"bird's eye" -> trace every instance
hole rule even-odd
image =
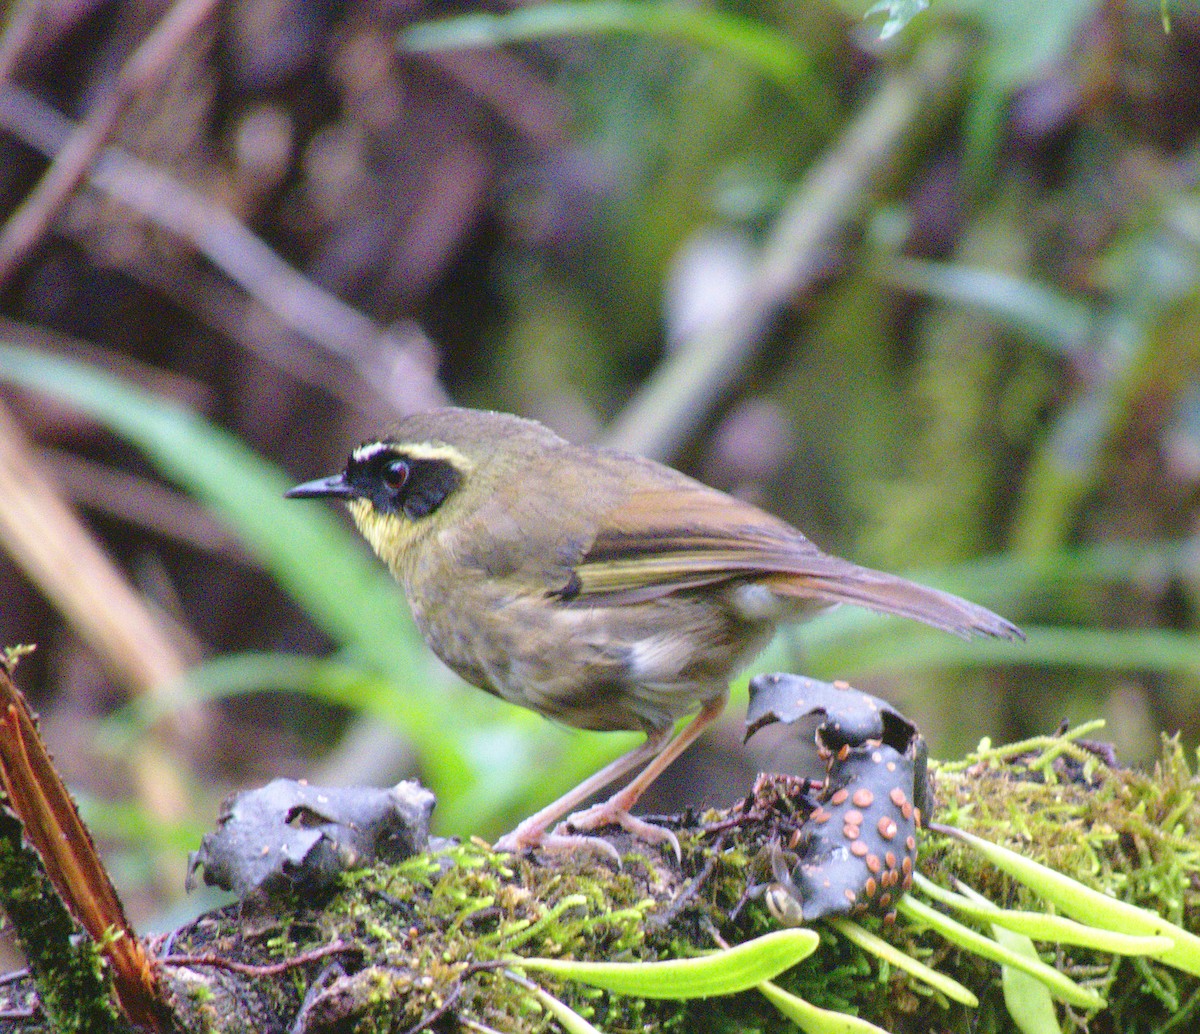
[[[385,486],[392,492],[398,492],[406,483],[410,475],[410,465],[402,459],[396,459],[389,462],[382,470],[382,479]]]

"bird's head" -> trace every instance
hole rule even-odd
[[[452,523],[470,509],[469,498],[486,499],[525,469],[547,441],[559,439],[538,423],[499,413],[447,408],[408,417],[379,438],[355,448],[341,473],[300,484],[286,493],[287,498],[333,497],[344,500],[360,532],[397,577],[401,577],[412,547]]]
[[[401,573],[404,556],[416,541],[436,529],[443,505],[459,490],[469,476],[472,465],[469,459],[455,448],[439,443],[402,441],[386,438],[361,444],[350,455],[341,473],[300,484],[286,493],[287,498],[333,497],[344,500],[360,532],[395,575]]]

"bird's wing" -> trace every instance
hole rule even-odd
[[[1019,629],[993,612],[954,595],[823,553],[796,529],[756,507],[681,477],[677,482],[632,492],[604,515],[591,542],[559,595],[565,602],[623,604],[642,602],[683,590],[749,576],[779,596],[833,603],[847,602],[886,613],[902,615],[965,637],[980,634],[1008,639],[1024,638]]]
[[[832,573],[839,561],[822,553],[794,528],[747,503],[680,478],[680,483],[633,492],[602,516],[593,539],[576,567],[567,593],[573,597],[606,597],[607,602],[634,602],[751,573]]]

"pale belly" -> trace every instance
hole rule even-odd
[[[525,597],[498,598],[487,608],[473,600],[471,620],[465,622],[448,599],[413,607],[415,620],[432,649],[465,680],[511,702],[578,728],[601,730],[661,730],[727,692],[730,678],[765,646],[775,628],[772,621],[748,621],[711,600],[680,595],[643,603],[601,607],[562,605]]]

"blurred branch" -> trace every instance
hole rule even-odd
[[[104,150],[89,173],[91,185],[188,242],[288,328],[326,352],[350,363],[396,414],[443,404],[445,395],[428,360],[424,335],[413,323],[389,330],[314,284],[286,262],[222,206],[196,192],[157,167],[111,147]],[[46,156],[56,155],[71,136],[73,124],[49,105],[17,86],[0,86],[0,126]],[[272,362],[269,351],[262,356]]]
[[[115,258],[111,252],[96,256],[103,248],[86,226],[74,224],[66,230],[77,244],[95,256],[102,265],[120,261],[124,273],[268,365],[273,366],[298,383],[308,385],[368,418],[373,425],[394,419],[398,408],[393,400],[384,397],[379,385],[366,382],[362,370],[326,349],[311,349],[308,341],[212,266],[190,255],[187,261],[164,261],[161,256],[133,248]],[[415,394],[409,409],[422,404]]]
[[[550,2],[516,7],[501,13],[473,13],[414,24],[398,36],[398,48],[409,53],[434,53],[460,49],[482,49],[546,39],[607,34],[624,34],[669,39],[721,53],[741,61],[771,81],[801,107],[804,118],[822,127],[828,126],[837,112],[836,100],[826,88],[810,52],[801,43],[755,19],[710,8],[640,0],[588,0],[584,2]]]
[[[138,696],[181,676],[185,666],[183,658],[133,588],[96,543],[77,516],[41,474],[23,433],[4,406],[0,403],[0,541],[97,653],[108,670]]]
[[[137,696],[162,690],[184,673],[185,661],[162,627],[121,573],[106,556],[73,511],[43,477],[31,453],[23,431],[0,402],[0,543],[96,652],[107,669]],[[155,744],[147,743],[128,760],[146,806],[159,818],[173,818],[186,809],[189,797],[180,781],[178,767]]]
[[[59,147],[49,170],[0,231],[0,285],[4,284],[46,232],[47,228],[84,177],[107,139],[112,133],[123,110],[138,92],[155,86],[164,77],[172,58],[195,29],[215,9],[217,0],[177,0],[123,65],[110,92],[96,104],[86,121],[76,126]],[[16,17],[22,22],[34,16],[19,10]],[[19,40],[20,32],[12,34]]]
[[[870,190],[922,120],[927,119],[932,100],[956,87],[962,74],[966,50],[962,40],[943,38],[929,42],[917,55],[912,66],[891,75],[825,158],[810,170],[780,214],[752,273],[742,300],[726,321],[702,331],[663,362],[610,428],[606,443],[663,460],[675,453],[727,393],[764,343],[779,315],[813,284],[823,269],[832,237],[867,206]]]
[[[224,523],[187,495],[172,490],[153,480],[64,451],[48,449],[38,453],[38,460],[62,486],[63,492],[76,504],[113,517],[123,522],[202,551],[244,564],[258,566],[258,560],[245,550],[234,532]]]
[[[41,27],[42,17],[45,6],[42,0],[22,0],[9,8],[3,33],[0,37],[0,83],[7,81],[12,75],[20,57]]]

